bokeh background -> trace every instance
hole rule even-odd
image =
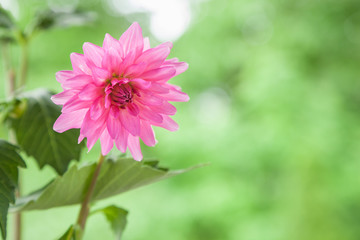
[[[356,0],[339,1],[335,0],[302,0],[298,1],[278,0],[157,0],[153,1],[137,0],[48,0],[0,0],[1,5],[12,11],[21,26],[25,26],[41,9],[50,8],[54,10],[70,11],[75,8],[91,11],[96,20],[86,25],[52,29],[38,34],[30,44],[30,63],[27,90],[45,86],[57,92],[61,90],[54,76],[57,71],[71,68],[69,57],[70,52],[82,52],[82,44],[87,41],[100,45],[106,32],[118,38],[133,21],[138,21],[154,47],[161,42],[171,40],[174,44],[171,55],[189,63],[189,70],[173,79],[172,83],[179,85],[192,97],[188,103],[175,103],[178,111],[174,118],[180,124],[180,131],[172,133],[162,129],[156,129],[158,144],[155,148],[142,147],[145,156],[159,158],[162,165],[173,169],[184,168],[201,163],[211,164],[187,173],[95,204],[94,208],[113,203],[129,210],[128,225],[122,239],[129,240],[155,239],[160,240],[355,240],[360,239],[360,13],[360,2]],[[75,219],[78,212],[78,205],[45,211],[26,212],[24,216],[24,240],[53,239],[60,236]],[[27,163],[30,169],[22,173],[24,193],[30,192],[55,176],[54,170],[46,167],[42,172],[29,157]],[[102,215],[94,215],[89,219],[85,240],[113,239],[112,232]],[[97,161],[98,146],[88,154],[84,150],[83,161]],[[20,50],[14,46],[11,53],[16,60]],[[2,79],[0,96],[4,97],[4,83]],[[0,137],[6,136],[6,129],[1,127]],[[11,240],[11,215],[8,235]]]

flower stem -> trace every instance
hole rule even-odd
[[[81,227],[80,228],[80,232],[79,235],[77,239],[82,239],[83,234],[85,227],[90,208],[90,201],[94,191],[99,174],[102,164],[105,158],[106,157],[101,154],[99,158],[98,163],[94,172],[89,186],[84,199],[81,206],[77,221],[77,226]]]

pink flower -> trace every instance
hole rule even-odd
[[[52,97],[52,101],[58,105],[63,105],[62,113],[54,124],[54,130],[60,133],[73,128],[80,128],[79,143],[86,137],[89,151],[100,137],[102,155],[106,155],[113,147],[114,143],[119,150],[123,152],[128,148],[135,160],[142,160],[142,155],[140,147],[139,138],[148,146],[155,146],[156,141],[152,126],[159,126],[174,132],[179,126],[168,116],[176,114],[176,108],[168,101],[188,101],[189,97],[177,86],[167,83],[171,78],[183,72],[188,68],[188,63],[180,62],[175,58],[166,60],[173,45],[169,42],[161,44],[154,48],[150,48],[149,39],[142,36],[142,31],[139,24],[134,22],[118,41],[106,33],[102,47],[89,43],[84,43],[83,48],[84,54],[73,53],[70,55],[73,71],[59,71],[56,75],[57,80],[61,85],[64,91]]]

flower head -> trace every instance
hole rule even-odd
[[[156,141],[152,126],[159,126],[174,132],[179,126],[168,116],[176,114],[176,108],[168,101],[188,101],[189,97],[177,86],[167,83],[171,78],[185,71],[188,67],[187,63],[179,61],[175,58],[166,60],[173,45],[169,42],[161,44],[154,48],[150,48],[149,39],[142,36],[142,31],[139,24],[134,22],[118,41],[106,33],[102,47],[89,43],[84,43],[83,48],[84,54],[73,53],[70,55],[73,71],[59,71],[56,75],[57,80],[61,85],[64,91],[52,97],[54,104],[63,105],[62,113],[54,124],[54,131],[61,132],[74,128],[80,128],[79,142],[86,138],[89,151],[100,137],[102,155],[106,155],[115,145],[123,153],[128,148],[135,160],[142,160],[142,155],[140,147],[139,138],[148,146],[154,146]]]

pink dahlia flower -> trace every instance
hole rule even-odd
[[[57,80],[61,85],[64,91],[52,97],[53,102],[58,105],[63,105],[62,113],[54,124],[54,130],[60,133],[73,128],[80,128],[79,143],[86,137],[89,151],[100,137],[102,155],[106,155],[115,145],[123,153],[128,148],[135,160],[142,160],[142,155],[140,147],[139,138],[148,146],[154,146],[156,141],[152,126],[159,126],[174,132],[179,126],[168,116],[176,114],[176,108],[168,101],[188,101],[189,97],[177,86],[167,83],[171,78],[183,72],[188,68],[188,63],[180,62],[175,58],[166,60],[173,45],[169,42],[161,44],[154,48],[150,48],[149,39],[142,36],[142,31],[139,24],[134,22],[118,41],[106,33],[102,47],[89,43],[84,43],[83,48],[84,54],[73,53],[70,55],[73,71],[59,71],[56,75]]]

